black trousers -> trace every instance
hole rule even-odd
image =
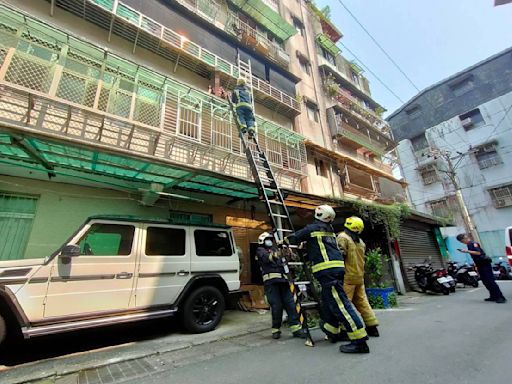
[[[283,309],[286,310],[288,317],[288,324],[292,332],[299,331],[302,327],[300,323],[299,316],[296,309],[292,293],[291,293],[289,284],[286,282],[281,282],[277,283],[270,283],[265,285],[264,289],[267,300],[271,308],[272,322],[272,333],[279,332],[282,324]]]
[[[482,282],[489,292],[490,294],[490,298],[494,299],[498,299],[504,297],[498,285],[495,280],[493,272],[491,263],[485,263],[477,266],[480,277]]]
[[[322,306],[321,314],[322,318],[321,329],[329,336],[335,336],[342,330],[346,331],[350,340],[361,340],[367,338],[366,331],[362,322],[355,311],[350,301],[346,295],[343,288],[343,280],[344,274],[341,272],[333,272],[329,273],[324,273],[317,277],[322,289]]]

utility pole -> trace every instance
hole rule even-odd
[[[480,243],[480,239],[471,216],[470,215],[463,197],[461,188],[456,173],[456,167],[453,163],[450,151],[431,148],[430,152],[427,156],[435,159],[442,158],[446,163],[448,168],[446,171],[442,171],[447,175],[454,187],[457,203],[461,212],[465,227],[466,232],[470,234],[474,240]],[[461,158],[465,155],[462,153],[458,153]]]

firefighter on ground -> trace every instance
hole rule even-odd
[[[294,301],[287,276],[288,268],[285,261],[281,256],[279,251],[274,245],[273,237],[269,232],[264,232],[259,236],[258,241],[259,246],[256,251],[256,258],[263,276],[265,296],[271,308],[272,322],[272,338],[279,339],[281,335],[281,328],[283,312],[283,308],[287,311],[288,318],[287,322],[294,337],[305,338]]]
[[[374,312],[369,303],[366,295],[364,281],[365,254],[366,246],[360,236],[364,228],[363,220],[355,216],[345,219],[344,230],[337,235],[337,243],[340,249],[344,252],[345,260],[344,290],[347,296],[361,315],[366,328],[367,334],[378,338],[379,334],[377,327],[379,324]]]
[[[284,243],[299,245],[303,242],[307,242],[306,250],[308,258],[312,265],[312,272],[321,285],[322,293],[321,327],[331,341],[343,341],[340,335],[343,329],[351,343],[340,346],[340,352],[349,353],[369,353],[369,348],[366,342],[368,337],[363,324],[359,318],[343,289],[344,271],[344,265],[343,256],[337,245],[336,235],[332,226],[335,215],[334,209],[326,204],[315,208],[315,218],[314,222],[285,238]]]
[[[252,106],[252,99],[251,94],[249,90],[246,85],[246,82],[244,78],[238,78],[237,85],[232,93],[231,100],[235,107],[238,122],[241,128],[243,134],[248,133],[248,138],[251,139],[255,136],[255,119]]]

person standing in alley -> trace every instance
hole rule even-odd
[[[467,246],[467,249],[459,249],[460,252],[467,253],[471,256],[478,270],[482,282],[489,292],[490,297],[485,299],[485,301],[500,303],[504,303],[507,301],[503,295],[497,283],[496,283],[492,268],[492,259],[486,255],[485,251],[481,248],[480,244],[472,240],[465,234],[458,234],[456,239]]]
[[[360,236],[364,228],[364,223],[362,219],[355,216],[345,219],[344,230],[337,235],[337,243],[339,247],[345,253],[345,266],[344,289],[347,296],[361,315],[365,324],[368,336],[378,337],[379,333],[377,327],[379,324],[374,312],[370,305],[366,294],[364,280],[365,256],[366,246]]]
[[[288,316],[288,324],[294,337],[302,338],[306,337],[302,329],[299,315],[297,312],[287,276],[287,267],[280,254],[279,250],[274,246],[273,237],[270,233],[264,232],[259,236],[258,241],[259,246],[256,251],[256,258],[263,276],[265,296],[271,308],[272,322],[272,339],[279,339],[281,335],[281,328],[283,312],[283,307],[286,311]]]
[[[248,133],[248,138],[251,139],[255,136],[255,119],[252,104],[252,97],[250,91],[247,86],[245,78],[238,78],[237,85],[232,93],[231,100],[234,105],[237,117],[237,119],[243,134]]]
[[[312,271],[321,286],[322,293],[321,328],[332,341],[344,340],[340,339],[341,327],[346,333],[351,343],[340,346],[340,352],[347,353],[369,353],[370,351],[366,341],[368,337],[363,324],[356,313],[350,301],[343,290],[344,268],[343,254],[338,247],[332,223],[335,217],[335,211],[329,205],[322,205],[315,208],[314,222],[285,238],[283,243],[298,245],[306,241],[306,254],[312,265]]]

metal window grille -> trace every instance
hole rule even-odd
[[[274,164],[281,165],[282,163],[281,143],[278,140],[269,138],[267,136],[266,141],[266,152],[269,162],[273,163]]]
[[[433,184],[434,183],[440,180],[437,171],[437,169],[433,166],[428,166],[420,170],[421,177],[424,184],[425,185]]]
[[[512,206],[512,185],[508,185],[503,187],[495,188],[490,190],[491,197],[496,208],[499,208],[508,206]]]
[[[488,168],[502,163],[500,156],[497,152],[495,143],[492,143],[479,147],[475,153],[476,158],[480,169]]]
[[[186,94],[179,96],[178,107],[178,127],[177,131],[179,135],[199,141],[201,140],[201,122],[202,100]]]
[[[232,151],[232,116],[230,111],[226,108],[212,106],[212,114],[211,141],[212,145]]]

